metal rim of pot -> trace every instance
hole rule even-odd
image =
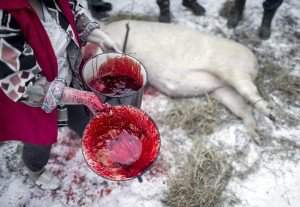
[[[113,56],[115,55],[121,57],[123,56],[128,57],[132,60],[139,64],[141,67],[141,72],[144,72],[143,77],[143,85],[136,91],[130,93],[118,95],[114,95],[114,97],[126,97],[130,96],[134,93],[137,93],[143,90],[145,89],[143,88],[147,85],[148,79],[148,75],[147,71],[145,67],[139,60],[135,58],[130,55],[122,53],[114,52],[107,52],[103,53],[95,55],[85,62],[81,71],[81,76],[83,80],[84,85],[90,90],[96,93],[99,93],[105,96],[107,96],[107,95],[95,90],[94,88],[90,86],[88,82],[90,80],[86,80],[85,76],[84,74],[88,64],[92,64],[92,61],[94,61],[94,59],[100,56],[107,56],[111,55]]]

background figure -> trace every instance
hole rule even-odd
[[[105,17],[108,15],[105,13],[112,10],[112,4],[108,2],[105,2],[101,0],[87,0],[88,4],[88,7],[92,14],[95,18],[100,18]]]
[[[270,37],[271,33],[271,24],[274,16],[277,10],[281,4],[282,4],[283,0],[265,0],[263,4],[264,11],[263,16],[262,22],[259,31],[259,36],[263,39],[267,39]],[[242,18],[246,0],[235,0],[234,3],[233,10],[230,16],[229,16],[227,24],[229,28],[233,28],[237,26],[239,22]]]
[[[160,11],[159,21],[168,23],[171,22],[170,3],[170,1],[168,0],[157,0],[157,3],[159,7]],[[182,3],[182,5],[191,10],[194,14],[198,16],[206,14],[205,13],[205,9],[196,1],[198,0],[183,0]]]

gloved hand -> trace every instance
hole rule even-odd
[[[95,114],[99,111],[103,110],[106,106],[106,105],[102,103],[99,99],[94,93],[80,90],[69,87],[66,87],[64,81],[60,79],[54,79],[56,80],[52,81],[45,97],[42,105],[42,109],[46,112],[49,113],[54,110],[57,106],[58,105],[84,105],[88,107],[91,112]]]
[[[121,51],[116,44],[111,38],[106,35],[107,36],[103,36],[103,40],[102,42],[103,46],[106,51],[112,51],[116,52],[121,53]]]
[[[63,93],[60,103],[66,105],[84,105],[88,107],[90,111],[94,114],[101,111],[109,106],[107,105],[102,103],[96,95],[92,92],[84,91],[68,87],[65,87]]]
[[[98,29],[94,29],[87,38],[88,41],[97,44],[102,48],[107,51],[112,51],[121,53],[121,51],[115,42],[105,33],[102,30]]]

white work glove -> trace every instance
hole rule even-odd
[[[106,51],[112,51],[121,53],[121,51],[115,42],[105,33],[102,30],[98,29],[94,29],[89,35],[87,38],[88,41],[99,45],[100,47]]]
[[[102,40],[103,47],[105,51],[112,51],[116,52],[121,53],[121,51],[113,40],[107,36],[105,37],[103,37],[103,42]]]

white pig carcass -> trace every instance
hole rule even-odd
[[[129,23],[130,29],[126,53],[133,56],[142,62],[147,70],[149,83],[160,91],[172,97],[187,97],[203,95],[209,93],[227,107],[236,115],[241,118],[252,135],[258,138],[255,132],[256,127],[256,123],[252,114],[252,107],[256,108],[266,115],[271,117],[271,111],[266,101],[260,96],[254,83],[258,70],[258,66],[256,58],[252,52],[246,47],[233,41],[227,39],[221,38],[195,31],[186,27],[172,24],[167,24],[152,22],[123,20],[106,25],[102,29],[122,48],[126,31],[126,24]]]

